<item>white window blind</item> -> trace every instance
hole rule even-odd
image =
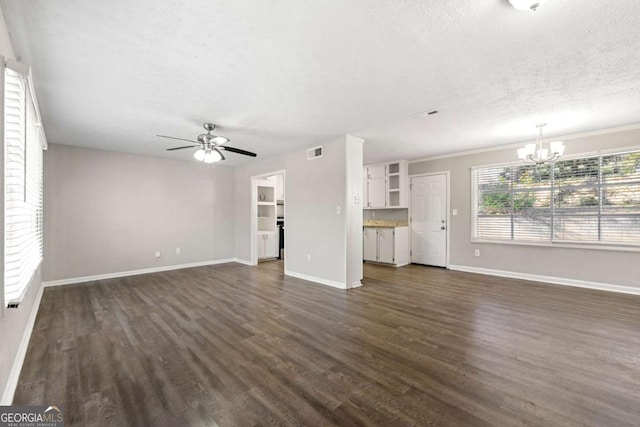
[[[478,167],[473,169],[474,239],[481,240],[551,243],[587,243],[625,246],[630,245],[640,245],[640,151],[627,152],[558,161],[553,164],[537,165],[517,165]]]
[[[43,216],[43,162],[42,151],[47,144],[39,122],[39,115],[28,76],[5,67],[4,84],[4,105],[5,183],[4,230],[4,299],[6,304],[11,305],[21,301],[28,285],[43,256],[42,230]]]

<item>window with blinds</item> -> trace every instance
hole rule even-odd
[[[47,144],[40,126],[36,102],[33,97],[28,76],[5,67],[4,84],[4,133],[5,155],[4,179],[5,185],[4,226],[4,300],[6,305],[15,305],[21,301],[28,285],[43,256],[43,150]]]
[[[631,245],[640,245],[640,151],[611,154],[558,161],[552,164],[536,165],[517,165],[478,167],[473,169],[474,240],[482,240],[549,243],[582,243],[605,244],[620,246]]]

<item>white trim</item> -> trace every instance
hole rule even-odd
[[[49,287],[66,285],[107,279],[124,277],[151,273],[168,271],[187,268],[213,265],[226,263],[237,262],[235,258],[230,258],[226,259],[214,260],[207,261],[184,264],[156,267],[135,270],[118,272],[64,279],[43,282],[43,287]]]
[[[436,160],[454,157],[459,157],[488,152],[505,150],[507,149],[518,148],[527,143],[534,142],[534,140],[528,140],[519,142],[483,148],[474,149],[421,158],[408,161],[409,164],[426,162]],[[629,125],[579,133],[556,136],[552,137],[554,139],[562,139],[567,140],[595,136],[640,129],[640,123]]]
[[[548,283],[559,285],[569,286],[592,289],[636,295],[640,295],[640,288],[627,286],[578,280],[574,279],[539,275],[500,270],[489,269],[476,267],[457,265],[450,265],[448,269],[452,270],[480,274],[518,279]]]
[[[249,266],[253,266],[255,265],[251,263],[251,261],[246,260],[238,258],[233,258],[232,261],[237,263]]]
[[[363,286],[361,281],[357,281],[356,283],[355,281],[349,289],[353,289],[358,288]]]
[[[26,354],[33,329],[39,308],[43,292],[44,286],[45,285],[41,284],[37,294],[30,314],[21,340],[4,390],[2,396],[2,400],[0,401],[0,405],[11,405],[13,401],[14,396],[18,383],[19,378]]]
[[[285,275],[305,280],[310,282],[314,282],[336,288],[342,289],[346,289],[345,283],[343,283],[305,274],[291,271],[286,269],[284,272]]]

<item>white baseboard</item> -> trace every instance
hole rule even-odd
[[[243,259],[237,258],[233,258],[233,262],[239,263],[244,265],[253,266],[255,265],[250,262],[252,261],[248,261]]]
[[[449,265],[449,269],[453,270],[480,274],[519,279],[569,286],[593,289],[621,293],[640,295],[640,288],[627,286],[593,282],[572,279],[515,272],[509,271],[488,269],[476,267],[456,265]]]
[[[63,279],[43,282],[43,286],[46,287],[59,286],[86,282],[100,280],[145,274],[159,272],[188,268],[212,265],[226,263],[237,262],[235,258],[230,258],[228,259],[224,259],[207,261],[183,264],[166,266],[148,268],[135,270],[118,272],[89,276],[85,276],[73,278]]]
[[[2,394],[0,405],[10,405],[12,404],[15,392],[28,347],[42,297],[44,285],[41,285],[38,291],[21,340],[13,363],[11,369],[5,388]]]
[[[353,289],[357,288],[362,287],[362,283],[361,281],[357,281],[356,283],[355,281],[349,289]]]
[[[289,270],[285,270],[284,274],[293,277],[301,279],[308,281],[317,283],[341,289],[347,289],[344,283],[333,281],[318,277],[295,272]]]

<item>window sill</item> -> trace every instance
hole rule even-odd
[[[628,246],[611,244],[577,243],[555,242],[556,243],[548,242],[549,243],[537,242],[509,241],[478,239],[471,238],[471,243],[496,244],[526,246],[532,246],[552,248],[563,248],[576,249],[597,250],[632,252],[640,252],[640,246]]]

